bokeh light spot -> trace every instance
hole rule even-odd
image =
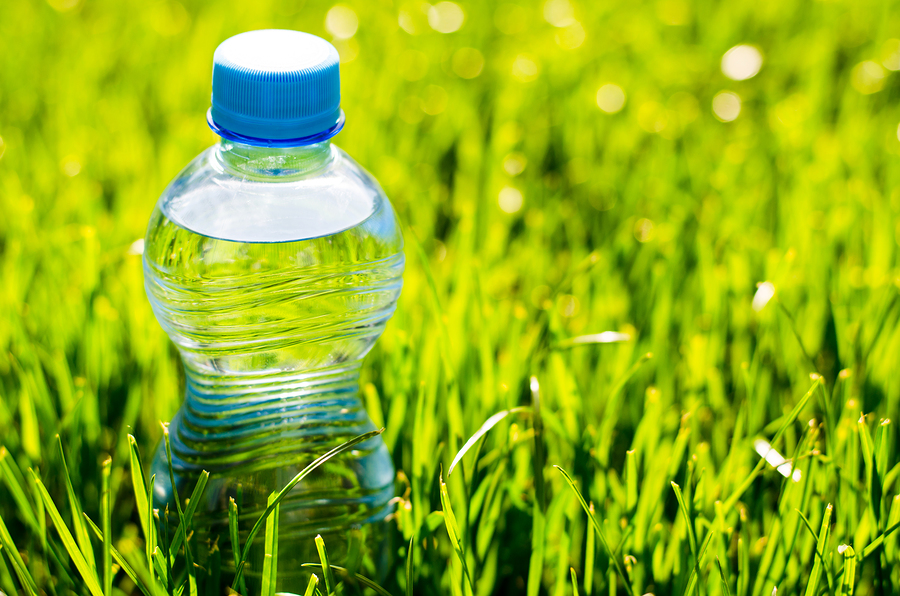
[[[653,239],[654,235],[654,224],[650,219],[642,218],[637,220],[634,226],[634,233],[635,239],[642,243],[645,243]]]
[[[401,55],[398,66],[401,76],[408,81],[416,81],[420,80],[426,75],[429,68],[429,58],[425,53],[417,50],[408,50]]]
[[[886,41],[882,47],[882,65],[889,70],[894,71],[900,70],[900,39],[893,38]]]
[[[608,83],[601,86],[598,90],[596,96],[596,102],[599,108],[604,112],[611,114],[619,112],[624,106],[626,99],[625,93],[621,87],[613,83]]]
[[[537,78],[539,72],[539,68],[535,60],[527,54],[519,54],[514,60],[512,68],[512,73],[515,78],[521,81],[526,82],[531,81]]]
[[[680,91],[672,95],[667,103],[669,109],[677,114],[678,118],[682,125],[688,124],[696,120],[699,116],[700,108],[696,98],[688,92]]]
[[[563,49],[568,50],[574,49],[580,47],[586,39],[586,33],[582,25],[576,21],[569,25],[558,30],[555,35],[555,40],[558,46]]]
[[[507,35],[514,35],[525,30],[528,19],[528,13],[524,8],[516,4],[505,3],[499,6],[494,14],[494,23],[498,30]]]
[[[465,79],[473,79],[480,75],[484,66],[484,59],[481,53],[477,49],[465,47],[455,51],[452,60],[452,68],[455,74]]]
[[[354,36],[358,29],[359,21],[355,11],[351,8],[341,4],[337,4],[328,11],[325,21],[325,28],[332,36],[338,39],[348,39]]]
[[[81,172],[82,166],[77,157],[73,155],[69,155],[62,159],[60,165],[62,171],[66,176],[71,177],[77,176]]]
[[[333,44],[338,52],[341,63],[345,63],[350,62],[358,56],[359,52],[359,45],[355,39],[339,39],[337,38],[333,40]]]
[[[417,34],[417,29],[416,29],[414,20],[411,14],[405,10],[401,10],[398,15],[398,26],[406,32],[411,35]]]
[[[426,114],[433,115],[437,115],[443,112],[446,108],[448,101],[448,94],[444,88],[436,85],[429,85],[425,90],[424,95],[424,99],[422,103],[422,109]]]
[[[441,33],[452,33],[459,30],[463,25],[465,18],[465,14],[462,8],[456,3],[447,1],[443,1],[437,3],[428,10],[428,22],[432,29]]]
[[[519,190],[513,187],[509,186],[505,187],[499,192],[498,199],[499,206],[501,210],[507,213],[515,213],[519,211],[523,204],[523,195]]]
[[[561,28],[566,27],[575,23],[574,9],[569,0],[547,0],[544,5],[543,10],[543,14],[546,21],[553,26]]]
[[[658,133],[664,130],[667,123],[667,113],[664,107],[660,104],[653,101],[643,103],[639,108],[637,116],[639,126],[647,132]]]
[[[691,9],[689,3],[685,0],[658,0],[657,5],[657,14],[660,20],[667,25],[674,26],[679,26],[687,24],[690,20],[691,16]]]
[[[750,45],[742,44],[733,47],[724,54],[721,63],[721,71],[730,79],[739,81],[749,79],[755,76],[760,70],[763,62],[762,53],[755,47]]]
[[[148,9],[148,16],[151,27],[154,31],[163,36],[173,36],[186,29],[190,22],[190,15],[182,4],[174,0],[162,0],[152,4]]]
[[[80,0],[48,0],[48,4],[55,10],[61,12],[66,12],[75,8],[80,4]]]
[[[422,120],[424,111],[421,99],[415,96],[410,96],[400,101],[398,113],[401,119],[408,124],[416,124]]]
[[[505,157],[503,161],[503,168],[506,173],[511,176],[517,176],[523,172],[527,164],[527,158],[522,154],[518,152],[512,152]]]
[[[567,294],[562,294],[557,301],[557,308],[560,315],[566,318],[570,318],[576,316],[580,309],[580,303],[577,297]]]
[[[883,87],[886,73],[881,65],[873,61],[869,60],[860,63],[855,66],[851,72],[851,82],[854,88],[859,92],[863,94],[871,94],[880,91]]]
[[[722,91],[715,95],[712,102],[712,109],[716,118],[723,122],[730,122],[736,119],[740,115],[742,104],[740,97],[735,93],[728,91]]]

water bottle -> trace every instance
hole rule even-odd
[[[374,178],[329,140],[345,125],[340,103],[339,56],[331,43],[310,34],[284,30],[249,31],[226,40],[215,50],[208,124],[222,139],[188,164],[163,192],[149,221],[143,257],[146,291],[156,318],[181,353],[186,377],[186,399],[168,427],[176,487],[171,486],[164,444],[157,451],[151,470],[155,475],[154,502],[162,517],[168,504],[170,529],[176,528],[174,489],[184,503],[202,470],[210,472],[208,485],[194,516],[191,543],[201,590],[221,595],[235,574],[227,514],[231,498],[238,506],[240,543],[267,506],[267,499],[318,456],[374,427],[360,401],[358,383],[361,364],[393,313],[401,289],[404,260],[402,236],[390,202]],[[394,468],[382,438],[377,436],[332,459],[295,487],[280,505],[276,590],[303,594],[310,571],[300,565],[317,561],[314,537],[321,534],[333,564],[358,567],[376,575],[385,570],[387,523],[394,491]],[[259,594],[264,563],[264,534],[258,534],[242,571],[247,596]]]

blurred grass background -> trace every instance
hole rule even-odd
[[[844,557],[836,547],[850,543],[860,558],[858,593],[890,594],[900,589],[896,535],[875,539],[900,519],[895,419],[900,405],[898,302],[900,55],[898,3],[863,0],[716,2],[706,0],[497,2],[267,1],[5,0],[0,7],[0,360],[0,458],[24,472],[33,467],[56,496],[65,494],[54,444],[60,433],[84,510],[97,519],[101,458],[113,454],[114,537],[122,550],[139,542],[127,463],[129,432],[149,454],[181,399],[183,380],[176,352],[158,326],[144,297],[139,244],[156,198],[183,165],[216,139],[206,126],[212,51],[226,37],[253,28],[294,28],[330,38],[341,53],[346,128],[335,140],[380,180],[407,229],[407,274],[398,313],[364,367],[366,404],[401,470],[395,568],[386,586],[404,591],[405,543],[416,531],[415,593],[460,593],[461,572],[446,536],[429,530],[429,512],[441,509],[437,480],[464,442],[496,411],[532,403],[529,377],[539,380],[546,468],[535,465],[532,419],[510,416],[488,434],[477,466],[471,452],[448,484],[478,593],[569,594],[573,567],[582,593],[624,592],[575,499],[551,464],[568,469],[592,504],[635,593],[682,594],[694,566],[689,533],[669,481],[682,485],[697,542],[712,537],[701,563],[701,592],[758,595],[805,590],[814,565],[816,544],[795,509],[818,528],[828,502],[834,505],[832,534],[821,552],[826,576],[817,589],[836,593]],[[42,589],[48,593],[85,593],[66,561],[54,561],[9,496],[9,471],[0,485],[0,513]],[[736,492],[759,460],[752,441],[771,438],[810,386],[810,372],[825,380],[775,448],[798,459],[799,483],[768,467],[745,491]],[[722,73],[723,54],[740,43],[755,46],[764,60],[757,76],[737,82]],[[625,342],[574,344],[571,339],[608,330],[629,335]],[[0,588],[11,595],[18,589],[4,558]],[[876,435],[878,454],[867,458],[866,433]],[[648,351],[653,354],[630,379],[625,373]],[[116,590],[135,590],[120,574]]]

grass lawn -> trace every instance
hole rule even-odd
[[[0,591],[9,594],[140,594],[129,573],[109,564],[111,546],[145,582],[147,545],[128,434],[146,462],[181,400],[184,380],[177,353],[153,317],[144,293],[139,241],[157,197],[182,166],[216,139],[206,126],[212,51],[226,37],[251,28],[295,28],[328,37],[341,52],[346,129],[334,140],[379,179],[405,227],[407,271],[397,314],[363,367],[363,397],[398,469],[393,568],[381,583],[390,594],[727,594],[895,594],[900,591],[898,422],[900,414],[900,140],[900,3],[865,0],[459,2],[349,0],[337,6],[317,0],[3,0],[0,4],[0,516]],[[496,423],[448,474],[455,456],[489,418]],[[105,532],[105,544],[82,520],[83,511]]]

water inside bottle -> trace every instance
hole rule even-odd
[[[150,220],[144,254],[145,284],[155,315],[180,352],[186,376],[185,402],[169,426],[177,487],[182,499],[188,496],[201,470],[210,472],[210,481],[194,518],[194,551],[201,583],[209,593],[221,594],[234,572],[226,512],[231,498],[239,508],[241,543],[266,507],[269,494],[279,490],[314,459],[355,436],[374,429],[359,399],[360,365],[391,317],[401,288],[404,263],[401,234],[389,202],[368,174],[331,144],[282,151],[224,144],[204,152],[170,185]],[[300,565],[318,560],[312,538],[321,533],[334,560],[380,573],[386,563],[386,522],[393,493],[394,469],[383,441],[378,436],[327,462],[290,492],[280,509],[277,591],[303,593],[309,573]],[[153,464],[156,506],[175,508],[162,446]],[[263,563],[263,536],[257,536],[244,572],[249,594],[256,594]]]

